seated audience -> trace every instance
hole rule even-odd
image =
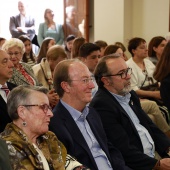
[[[170,167],[170,158],[164,158],[165,157],[169,157],[170,139],[160,130],[156,126],[142,109],[140,105],[139,98],[133,90],[131,92],[130,81],[132,71],[131,68],[128,68],[125,61],[120,56],[114,55],[110,55],[102,58],[99,62],[96,68],[94,73],[96,81],[99,87],[99,89],[96,94],[93,98],[90,104],[91,107],[94,107],[99,114],[101,118],[105,131],[109,141],[120,150],[124,158],[126,164],[131,168],[137,170],[146,170],[157,169],[157,167],[161,168],[165,162],[169,169]],[[158,160],[155,157],[155,151],[164,159]]]
[[[100,57],[103,57],[104,55],[105,48],[108,46],[107,42],[106,42],[102,40],[98,40],[93,43],[100,47]]]
[[[142,108],[148,115],[151,119],[158,127],[161,130],[169,137],[170,137],[170,127],[163,116],[156,102],[150,100],[142,99],[141,98],[140,103]],[[119,48],[119,46],[116,47],[115,45],[110,45],[108,46],[107,46],[105,51],[104,53],[105,55],[109,55],[114,53],[118,53],[120,57],[121,57],[126,61]]]
[[[41,46],[40,47],[39,54],[38,52],[37,59],[37,63],[39,64],[41,62],[42,58],[46,58],[46,56],[48,49],[52,46],[56,44],[55,40],[53,39],[55,38],[48,37],[44,39]]]
[[[74,42],[75,36],[73,35],[68,35],[68,36],[65,41],[65,48],[64,48],[67,55],[67,58],[70,59],[71,59],[71,53],[73,45],[73,40]]]
[[[74,58],[79,58],[79,50],[82,44],[83,45],[86,41],[86,39],[82,37],[78,37],[76,38],[75,38],[73,42],[73,46],[71,52],[71,56],[72,60]]]
[[[25,49],[25,53],[23,54],[22,61],[26,63],[32,67],[33,66],[36,64],[36,57],[32,50],[32,44],[28,36],[24,35],[22,35],[17,39],[19,39],[24,43]]]
[[[83,44],[80,48],[79,53],[80,58],[79,58],[88,68],[91,73],[92,77],[93,75],[93,73],[96,66],[99,60],[100,56],[100,47],[92,43],[87,43]],[[93,82],[95,87],[92,90],[92,97],[93,97],[98,89],[98,87],[95,81]]]
[[[155,66],[156,65],[160,59],[162,54],[163,50],[167,43],[167,41],[164,37],[160,36],[155,36],[157,37],[153,37],[150,41],[148,47],[148,54],[149,58],[152,62]]]
[[[13,72],[13,68],[14,66],[10,59],[9,55],[4,51],[0,50],[0,132],[2,132],[7,124],[7,123],[11,122],[11,119],[8,114],[7,109],[7,97],[10,91],[11,90],[15,87],[17,86],[11,83],[7,82],[12,76]]]
[[[115,42],[115,44],[113,45],[119,46],[123,51],[123,55],[125,62],[126,60],[127,62],[128,58],[125,53],[126,52],[126,48],[123,43],[119,42]]]
[[[8,149],[6,144],[5,141],[4,141],[0,139],[0,170],[12,170],[12,168],[10,162]]]
[[[159,61],[157,65],[154,73],[154,77],[157,81],[161,82],[160,91],[161,97],[166,107],[168,108],[168,109],[170,113],[170,66],[169,68],[170,64],[170,42],[168,42],[164,49],[164,50],[161,56],[161,60]]]
[[[109,45],[105,48],[104,55],[104,56],[115,53],[119,54],[123,59],[124,57],[122,48],[116,45]]]
[[[54,39],[56,43],[56,44],[61,45],[63,44],[64,40],[64,34],[63,30],[62,25],[59,24],[54,21],[54,14],[52,10],[48,8],[46,8],[44,14],[44,18],[45,22],[41,23],[40,23],[38,31],[38,40],[39,46],[41,46],[43,41],[46,37],[50,37],[54,38]]]
[[[32,169],[59,170],[64,170],[66,164],[66,170],[79,170],[83,169],[83,166],[73,158],[67,154],[66,148],[64,146],[57,138],[54,133],[48,131],[48,127],[51,117],[53,116],[46,93],[46,89],[38,87],[32,86],[19,86],[12,90],[8,97],[7,105],[8,109],[8,113],[12,120],[12,122],[7,125],[4,131],[0,134],[0,138],[6,141],[6,143],[8,146],[10,161],[13,170],[25,169],[34,170]]]
[[[66,54],[64,50],[61,46],[57,45],[53,45],[55,46],[50,47],[47,52],[46,58],[42,58],[41,62],[33,67],[32,69],[33,69],[34,74],[39,82],[45,87],[49,90],[53,89],[53,72],[56,65],[61,61],[67,58]]]
[[[93,170],[109,170],[114,169],[131,170],[125,164],[119,151],[108,143],[101,121],[95,110],[86,106],[91,100],[92,96],[92,89],[94,88],[93,79],[89,70],[82,62],[78,60],[65,60],[60,62],[56,67],[54,73],[54,87],[60,98],[60,100],[56,107],[53,109],[54,116],[51,120],[50,125],[50,130],[52,130],[63,143],[66,147],[69,154],[77,158],[77,160]]]
[[[14,66],[13,69],[13,74],[11,78],[8,81],[16,85],[39,85],[38,81],[37,80],[34,75],[32,68],[27,64],[23,62],[21,62],[22,60],[23,55],[25,52],[25,47],[22,41],[16,38],[11,38],[11,39],[6,41],[2,47],[2,49],[6,51],[10,57],[10,59],[12,62]]]

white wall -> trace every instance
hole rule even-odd
[[[169,28],[169,0],[104,0],[94,0],[94,7],[90,12],[94,12],[94,20],[92,23],[93,28],[89,31],[94,30],[94,36],[92,33],[89,41],[101,39],[104,40],[110,44],[116,41],[120,41],[127,45],[128,40],[133,37],[138,36],[144,38],[148,42],[152,37],[160,35],[163,36],[168,32]]]
[[[124,15],[123,17],[124,11],[124,0],[94,0],[94,40],[104,40],[108,42],[110,45],[110,43],[114,43],[116,40],[123,41],[124,32],[123,34],[124,26]]]

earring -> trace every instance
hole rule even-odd
[[[25,121],[24,122],[23,120],[22,124],[25,128],[27,124]]]

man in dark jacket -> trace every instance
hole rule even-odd
[[[161,157],[169,157],[169,153],[170,141],[161,130],[160,131],[142,109],[140,103],[139,99],[134,91],[131,91],[130,84],[130,80],[132,71],[131,68],[128,68],[125,62],[122,58],[117,55],[113,54],[105,57],[100,60],[94,72],[95,78],[99,88],[96,94],[92,100],[90,106],[94,107],[101,117],[102,122],[107,136],[109,141],[120,150],[122,154],[127,165],[133,169],[138,170],[149,170],[153,169],[159,165],[162,169],[165,163],[169,169],[170,158],[161,159],[159,163],[155,156],[155,151],[157,151]]]
[[[92,96],[92,90],[94,87],[93,79],[89,70],[85,64],[78,60],[66,60],[59,63],[56,67],[54,73],[54,87],[60,98],[59,102],[53,111],[54,115],[50,122],[50,130],[52,130],[63,144],[64,144],[66,148],[68,153],[76,158],[80,162],[92,170],[130,170],[130,168],[126,166],[122,157],[122,156],[118,150],[110,144],[108,142],[101,122],[100,118],[94,109],[86,106],[91,100]]]
[[[7,96],[10,90],[17,86],[11,83],[7,82],[10,77],[11,79],[13,72],[13,64],[10,60],[9,55],[4,51],[0,50],[0,131],[1,133],[4,129],[7,123],[11,122],[11,120],[7,112],[7,104],[6,106],[7,100]]]

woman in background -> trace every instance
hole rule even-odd
[[[46,37],[51,37],[55,39],[56,44],[61,45],[63,44],[64,40],[64,34],[63,30],[62,25],[58,24],[54,21],[54,14],[52,10],[50,9],[46,9],[44,13],[44,17],[45,21],[44,23],[40,23],[38,33],[38,42],[40,46],[41,46],[41,45],[43,41]]]
[[[65,48],[64,48],[67,55],[67,58],[70,59],[71,59],[71,53],[73,45],[74,39],[77,38],[73,35],[68,35],[68,37],[66,39],[65,44]]]
[[[157,65],[155,71],[153,75],[154,77],[157,81],[161,82],[160,89],[160,91],[161,97],[166,107],[167,107],[170,113],[170,42],[168,42],[164,49],[164,50],[161,56],[161,61],[160,59]]]
[[[71,58],[78,58],[79,56],[79,50],[82,44],[83,45],[86,41],[86,39],[82,37],[78,37],[74,39],[73,45],[71,53]]]
[[[165,46],[167,42],[165,38],[161,36],[155,36],[157,37],[153,37],[149,43],[148,48],[148,54],[149,58],[155,66],[157,63],[160,59]]]
[[[32,67],[33,66],[36,64],[36,57],[32,50],[32,43],[29,37],[25,35],[22,35],[18,38],[24,43],[25,47],[25,53],[23,54],[22,61],[26,63]]]
[[[53,45],[55,46],[50,47],[48,51],[47,52],[46,58],[43,58],[40,63],[36,65],[32,68],[36,77],[41,84],[49,90],[53,89],[53,72],[56,65],[61,61],[67,58],[66,54],[64,50],[61,46],[57,45]]]
[[[39,85],[39,84],[35,76],[34,75],[32,68],[27,64],[23,62],[22,61],[23,54],[25,53],[25,47],[23,42],[17,38],[11,38],[10,40],[6,40],[2,47],[2,50],[6,51],[9,54],[10,58],[10,59],[14,65],[13,70],[13,74],[9,81],[10,82],[16,85],[31,85],[35,86]]]
[[[37,63],[40,63],[42,59],[42,58],[46,58],[46,56],[48,49],[52,46],[56,44],[55,40],[53,39],[55,38],[48,37],[44,39],[40,48],[39,53],[37,57]]]

